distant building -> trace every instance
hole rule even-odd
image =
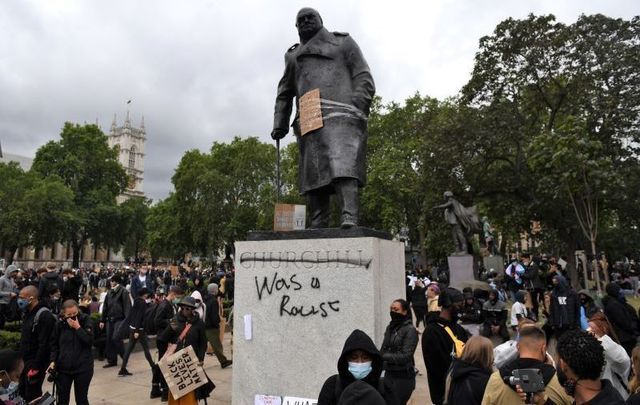
[[[144,117],[142,117],[140,127],[138,128],[132,126],[128,110],[122,126],[118,126],[115,114],[108,136],[108,143],[110,147],[117,146],[119,149],[119,161],[125,169],[130,177],[130,180],[127,188],[122,195],[118,197],[118,204],[132,197],[144,197],[143,187],[144,175],[144,165],[146,132],[144,122]]]
[[[24,171],[28,171],[31,167],[33,160],[33,158],[28,157],[14,154],[4,153],[3,152],[0,145],[0,163],[17,162]]]

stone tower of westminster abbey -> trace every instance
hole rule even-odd
[[[118,126],[115,114],[108,136],[108,144],[112,147],[117,145],[119,149],[119,161],[125,169],[130,178],[128,186],[122,195],[118,197],[118,202],[120,203],[132,197],[143,197],[144,164],[146,133],[144,122],[144,117],[142,117],[140,125],[138,128],[132,126],[128,110],[122,126]]]

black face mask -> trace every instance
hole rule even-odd
[[[390,312],[390,315],[392,322],[399,322],[404,320],[405,319],[405,315],[395,312]]]
[[[567,394],[568,395],[572,397],[574,396],[577,383],[577,381],[572,379],[569,379],[566,375],[561,369],[559,366],[556,371],[557,371],[557,375],[559,383],[562,385],[564,389]]]

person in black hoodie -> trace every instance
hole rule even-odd
[[[421,322],[426,326],[427,301],[426,292],[426,288],[421,279],[416,279],[414,287],[410,291],[409,295],[412,308],[416,318],[416,328],[418,328]]]
[[[636,340],[638,336],[638,319],[634,309],[624,299],[620,286],[616,283],[609,283],[606,287],[606,291],[607,295],[602,299],[605,314],[609,320],[621,344],[629,356],[631,352],[636,344]]]
[[[438,317],[429,319],[422,340],[422,346],[423,356],[427,371],[429,390],[432,402],[436,405],[442,404],[444,400],[446,377],[452,358],[452,353],[456,353],[453,335],[457,341],[466,342],[468,335],[465,329],[457,324],[458,314],[463,307],[463,294],[455,288],[445,288],[440,293],[438,304],[442,309]]]
[[[387,405],[384,399],[378,391],[370,385],[361,380],[356,380],[347,387],[343,392],[337,405]]]
[[[219,303],[219,294],[218,285],[214,283],[207,285],[207,294],[205,294],[203,299],[206,307],[206,315],[205,324],[207,340],[211,345],[214,353],[221,365],[223,369],[233,364],[232,361],[227,359],[225,355],[224,355],[222,343],[220,337],[220,325],[221,319],[220,315],[221,309]]]
[[[385,378],[393,381],[395,388],[397,398],[400,405],[405,405],[408,401],[415,387],[415,370],[414,355],[418,342],[418,334],[412,323],[410,310],[408,302],[402,299],[398,299],[391,303],[390,311],[391,321],[386,328],[382,345],[380,350],[386,371]]]
[[[569,285],[565,278],[560,275],[556,275],[553,279],[554,287],[551,294],[551,299],[549,313],[549,325],[552,329],[555,336],[558,340],[566,331],[580,328],[580,302],[576,293]]]
[[[42,395],[42,385],[44,381],[46,368],[49,363],[50,349],[50,338],[55,325],[55,317],[51,314],[50,310],[39,301],[38,289],[33,286],[28,286],[20,290],[17,300],[18,308],[25,313],[23,319],[20,344],[20,353],[24,361],[24,367],[19,386],[20,394],[28,403]]]
[[[454,358],[452,362],[450,376],[450,382],[447,397],[447,404],[481,405],[487,383],[492,372],[493,360],[493,344],[489,339],[481,336],[473,336],[466,343],[462,355],[460,359]]]
[[[393,384],[387,378],[380,378],[383,370],[383,362],[382,357],[371,338],[364,332],[360,330],[354,330],[346,340],[337,363],[338,373],[328,378],[324,383],[318,397],[317,405],[337,405],[344,391],[356,381],[360,380],[368,384],[379,392],[384,398],[386,405],[399,405]]]
[[[58,388],[58,405],[69,405],[71,385],[74,384],[75,403],[79,405],[88,405],[88,390],[94,371],[94,366],[92,349],[93,329],[90,317],[80,311],[77,302],[73,300],[68,300],[63,303],[61,319],[56,323],[53,336],[51,340],[51,350],[49,370],[53,370],[57,373],[56,380]]]
[[[63,278],[59,275],[57,267],[54,263],[48,263],[46,267],[47,271],[44,275],[40,278],[38,288],[39,297],[45,297],[48,287],[55,284],[62,292],[63,284]]]
[[[600,405],[624,405],[624,400],[608,379],[599,379],[605,364],[604,348],[596,337],[584,331],[576,330],[568,332],[558,341],[557,350],[559,359],[558,366],[558,377],[567,394],[575,398],[575,403],[579,404]]]
[[[126,368],[129,357],[137,342],[140,342],[146,359],[152,369],[156,366],[151,355],[146,331],[144,329],[144,320],[148,306],[151,304],[151,293],[147,288],[143,287],[138,290],[138,297],[134,300],[134,304],[128,318],[129,342],[124,353],[122,365],[118,375],[121,376],[128,376],[132,375]]]

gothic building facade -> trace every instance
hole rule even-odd
[[[122,126],[118,126],[116,116],[114,116],[108,136],[108,142],[110,147],[117,146],[119,150],[119,161],[125,169],[130,178],[128,186],[124,193],[118,197],[118,204],[132,197],[144,197],[143,185],[144,177],[144,163],[145,151],[146,131],[144,123],[144,117],[141,118],[141,122],[139,127],[132,126],[128,110]]]

